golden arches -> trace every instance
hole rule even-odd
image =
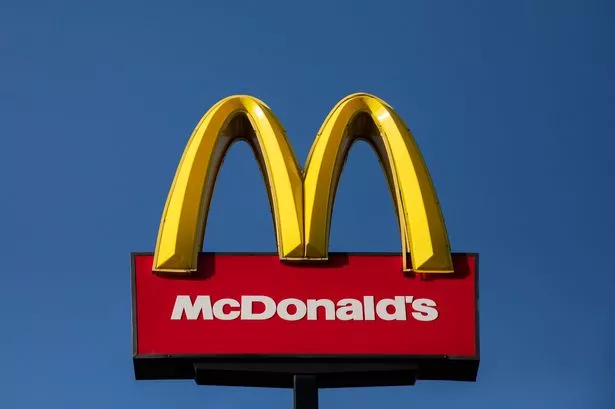
[[[411,254],[413,271],[421,273],[435,272],[446,273],[453,271],[447,232],[433,184],[419,149],[410,132],[392,108],[376,96],[361,93],[348,96],[336,105],[323,123],[310,153],[303,175],[281,125],[273,113],[262,101],[250,96],[231,96],[220,101],[206,113],[193,132],[178,167],[165,207],[159,231],[154,260],[154,271],[177,273],[195,271],[198,254],[202,245],[207,214],[216,176],[226,149],[235,139],[247,139],[253,147],[265,178],[273,211],[279,258],[287,260],[320,260],[328,258],[328,243],[333,201],[345,158],[352,142],[358,138],[366,139],[372,144],[384,168],[395,203],[400,225],[404,270],[409,271],[406,261]]]

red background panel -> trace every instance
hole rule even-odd
[[[473,357],[477,356],[476,287],[476,255],[453,254],[455,274],[403,274],[400,255],[357,255],[333,254],[328,263],[299,265],[281,263],[277,255],[247,255],[202,253],[199,259],[199,272],[187,277],[162,277],[152,273],[153,255],[134,255],[134,270],[136,355],[232,355],[255,354],[278,355],[438,355]],[[241,299],[243,295],[266,295],[278,302],[284,298],[313,299],[328,298],[335,302],[343,298],[355,298],[362,301],[364,296],[374,296],[377,300],[402,296],[433,299],[437,304],[438,317],[435,321],[422,322],[411,317],[412,308],[408,306],[408,319],[404,321],[385,321],[378,318],[373,321],[325,321],[321,311],[317,320],[284,321],[276,315],[272,319],[259,321],[185,320],[174,321],[170,319],[177,295],[210,295],[213,302],[221,298]]]

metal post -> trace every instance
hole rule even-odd
[[[318,389],[316,376],[308,375],[294,375],[294,409],[318,409]]]

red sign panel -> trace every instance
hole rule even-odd
[[[356,255],[334,254],[327,263],[303,265],[283,264],[276,255],[205,254],[200,255],[198,272],[184,277],[164,277],[152,273],[153,255],[133,255],[133,269],[135,357],[178,356],[375,356],[438,357],[478,359],[477,324],[476,255],[453,254],[455,274],[403,274],[399,255]]]

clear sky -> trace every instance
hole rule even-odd
[[[357,90],[373,93],[391,103],[412,129],[431,172],[442,206],[454,251],[480,252],[481,364],[478,383],[419,382],[413,387],[326,390],[321,392],[321,408],[615,408],[614,230],[615,26],[614,3],[608,0],[566,1],[279,1],[51,1],[3,0],[0,5],[0,239],[0,408],[291,408],[291,390],[198,387],[191,381],[135,381],[132,373],[130,251],[152,251],[166,195],[189,134],[203,113],[221,97],[244,92],[263,99],[281,119],[302,164],[323,118],[340,98]],[[205,251],[275,251],[275,242],[265,188],[248,146],[235,144],[221,172],[210,214]],[[398,251],[400,238],[392,203],[374,153],[364,144],[355,145],[342,178],[334,212],[331,249],[338,251]]]

